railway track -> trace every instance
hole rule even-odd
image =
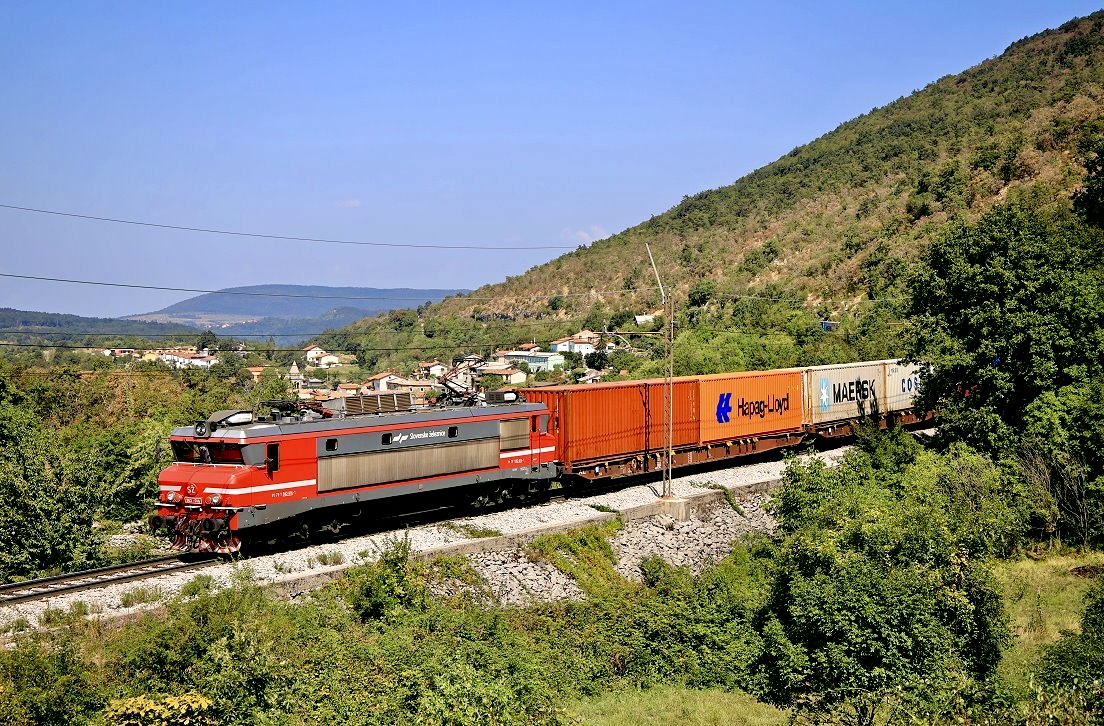
[[[0,606],[29,602],[81,591],[100,588],[115,584],[146,579],[162,575],[203,568],[223,561],[212,557],[198,559],[184,555],[171,555],[142,561],[104,567],[78,572],[0,585]]]

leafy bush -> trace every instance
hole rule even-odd
[[[192,692],[179,696],[167,696],[156,698],[144,696],[113,700],[103,714],[106,726],[179,726],[183,724],[190,726],[216,726],[219,722],[214,714],[211,701],[197,693]]]
[[[404,609],[424,609],[428,596],[421,565],[410,558],[411,547],[408,538],[391,544],[380,556],[376,563],[350,571],[346,594],[349,604],[363,622],[382,621],[396,616]]]
[[[86,723],[102,704],[102,695],[96,687],[89,669],[81,658],[75,641],[68,635],[61,633],[54,636],[31,635],[19,637],[13,649],[0,649],[0,723],[13,726],[65,725]]]
[[[1044,684],[1060,689],[1075,684],[1085,687],[1096,682],[1095,696],[1091,688],[1085,691],[1085,697],[1090,698],[1091,706],[1104,717],[1104,576],[1098,575],[1086,595],[1086,606],[1082,617],[1080,633],[1066,633],[1062,639],[1049,648],[1044,657],[1040,675]]]
[[[941,457],[919,449],[905,433],[865,439],[832,470],[817,461],[791,461],[775,499],[780,533],[768,603],[761,613],[763,647],[753,667],[752,688],[771,703],[794,705],[818,718],[835,719],[844,714],[860,723],[871,723],[887,700],[903,693],[918,693],[930,679],[985,678],[992,674],[1010,634],[1001,602],[983,559],[1013,551],[1024,522],[1015,497],[1006,494],[1002,471],[982,456],[961,448]]]

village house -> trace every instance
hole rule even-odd
[[[597,341],[587,337],[580,337],[580,335],[569,337],[551,342],[550,349],[554,352],[562,353],[567,352],[577,353],[584,356],[592,353],[596,351]]]
[[[586,384],[598,383],[602,380],[603,372],[591,369],[589,369],[577,379],[577,383]]]
[[[318,366],[320,359],[329,354],[323,349],[316,345],[305,347],[303,350],[307,364],[313,366]]]
[[[403,377],[391,370],[386,370],[368,377],[364,384],[367,390],[378,391],[385,391],[392,390],[389,383],[396,381],[403,380]]]
[[[429,362],[419,362],[417,376],[424,378],[438,378],[446,372],[449,368],[437,360]]]
[[[141,354],[135,349],[131,348],[116,348],[112,349],[107,349],[101,350],[101,353],[106,356],[117,357],[140,357]]]
[[[500,379],[503,385],[522,385],[526,383],[527,379],[527,375],[522,371],[515,368],[503,367],[496,367],[494,368],[485,368],[480,371],[481,379],[485,386],[489,384],[488,378],[496,378]]]
[[[398,392],[409,392],[413,394],[416,399],[423,398],[425,393],[439,388],[435,381],[420,379],[422,380],[406,378],[396,377],[389,380],[387,390]]]
[[[356,383],[342,383],[337,385],[337,389],[335,395],[346,396],[361,395],[364,391],[364,385]]]
[[[158,356],[158,359],[167,364],[175,368],[179,369],[191,367],[205,369],[209,368],[218,362],[218,357],[200,354],[184,355],[172,353],[168,353]]]
[[[506,351],[501,360],[514,364],[525,363],[531,372],[551,371],[557,368],[563,369],[565,360],[562,354],[557,352],[548,352],[542,351],[537,348],[531,348],[527,350],[520,350]]]

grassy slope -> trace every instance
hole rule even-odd
[[[1077,183],[1081,173],[1078,145],[1097,129],[1104,114],[1104,43],[1100,34],[1104,12],[1014,43],[1004,54],[851,121],[726,187],[693,194],[665,213],[610,238],[537,267],[520,276],[474,291],[473,297],[497,297],[494,303],[453,299],[440,306],[440,312],[463,315],[476,311],[547,311],[544,301],[526,299],[535,295],[568,294],[560,317],[598,303],[644,311],[659,299],[655,290],[577,298],[569,294],[653,286],[643,242],[650,242],[665,276],[683,297],[698,279],[714,280],[724,294],[778,292],[806,299],[810,305],[830,298],[834,309],[856,304],[869,290],[871,278],[892,276],[893,269],[882,269],[889,257],[909,259],[956,214],[972,219],[997,202],[1028,188],[1060,201]]]
[[[731,693],[715,690],[692,690],[682,687],[666,686],[647,690],[607,694],[599,698],[572,703],[567,708],[568,714],[583,723],[598,726],[665,726],[669,724],[691,724],[698,726],[780,726],[788,721],[788,712],[761,703],[745,693]]]
[[[1001,678],[1016,691],[1025,695],[1035,666],[1047,646],[1057,641],[1063,631],[1078,631],[1084,605],[1083,598],[1090,581],[1071,572],[1074,567],[1104,564],[1104,553],[1093,552],[1088,554],[1051,556],[1046,559],[999,563],[995,571],[1015,635],[1015,642],[1011,650],[1005,653],[999,671]]]

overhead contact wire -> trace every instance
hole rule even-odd
[[[574,247],[563,245],[507,246],[426,244],[373,242],[281,235],[227,230],[160,223],[91,215],[6,204],[0,204],[0,208],[39,214],[136,226],[211,234],[277,240],[395,248],[481,250],[498,251],[557,250],[575,249]]]

